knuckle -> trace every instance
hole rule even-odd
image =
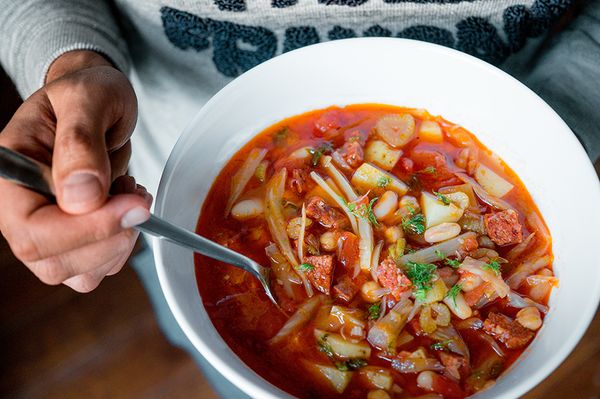
[[[7,237],[9,243],[12,251],[16,257],[24,263],[29,262],[33,262],[38,261],[42,259],[41,251],[37,243],[29,237],[17,236],[9,238]]]
[[[76,121],[69,129],[71,133],[63,136],[62,135],[60,144],[64,150],[69,151],[78,151],[82,149],[90,149],[94,147],[94,141],[92,137],[89,132],[91,131],[91,127],[86,125],[83,121]]]
[[[31,263],[29,266],[37,277],[43,282],[49,285],[56,285],[60,284],[71,276],[69,269],[60,258],[59,256],[54,256],[40,261]]]

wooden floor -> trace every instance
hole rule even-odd
[[[82,296],[63,286],[51,287],[43,285],[13,256],[0,236],[0,398],[175,398],[217,398],[188,355],[170,345],[160,333],[148,299],[133,270],[126,267],[122,272],[105,280],[98,289]],[[600,399],[600,313],[577,348],[558,370],[524,398],[530,399]],[[18,102],[0,71],[0,128],[4,126],[6,119]]]

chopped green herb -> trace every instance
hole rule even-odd
[[[367,361],[365,359],[355,358],[354,359],[350,359],[344,362],[337,362],[336,361],[335,366],[338,370],[343,371],[355,370],[366,366],[367,365]]]
[[[310,149],[309,152],[312,156],[311,164],[316,167],[318,164],[320,159],[325,153],[330,152],[334,149],[331,143],[326,141],[326,142],[321,143],[316,149]]]
[[[255,176],[261,183],[265,182],[267,169],[269,162],[265,160],[263,160],[258,166],[255,171]]]
[[[445,205],[450,205],[451,203],[451,202],[447,197],[440,193],[435,191],[433,191],[433,194]]]
[[[381,188],[386,188],[392,181],[392,179],[388,176],[380,176],[377,181],[377,186]]]
[[[482,266],[482,268],[490,270],[494,272],[498,275],[502,274],[501,273],[501,267],[500,263],[495,260],[491,260],[490,262]]]
[[[329,358],[333,358],[334,357],[334,353],[329,343],[327,343],[327,339],[328,335],[326,333],[322,338],[318,340],[318,344],[319,350],[320,351],[326,354]]]
[[[449,266],[453,268],[457,268],[459,267],[461,263],[459,260],[447,258],[440,250],[436,250],[435,252],[437,257],[441,260],[443,260],[446,265]]]
[[[298,265],[296,269],[300,271],[310,271],[314,269],[314,266],[311,264],[307,263],[303,263],[299,265]]]
[[[289,127],[286,126],[281,129],[274,134],[272,138],[273,141],[276,146],[283,146],[287,140],[287,139],[289,135],[290,131]]]
[[[431,349],[441,351],[447,349],[448,345],[452,343],[452,339],[448,339],[446,340],[437,342],[431,345]]]
[[[411,254],[416,252],[416,249],[412,248],[409,248],[406,252],[408,253],[406,254]]]
[[[418,173],[427,174],[433,174],[437,173],[437,171],[435,167],[431,166],[428,166],[423,169],[416,172]]]
[[[388,247],[388,254],[394,261],[398,262],[398,260],[404,253],[405,248],[406,244],[406,240],[404,238],[400,238],[393,244]]]
[[[460,284],[455,284],[447,293],[445,297],[451,298],[452,299],[455,306],[457,305],[456,303],[456,299],[457,295],[461,292],[462,286],[461,288]]]
[[[420,213],[419,213],[403,220],[401,224],[403,229],[408,233],[413,234],[420,234],[424,233],[425,229],[425,223],[424,216]]]
[[[369,317],[368,315],[369,320],[375,320],[379,318],[381,313],[381,302],[370,305],[368,309]]]
[[[420,300],[423,300],[431,288],[431,281],[434,275],[434,271],[438,268],[433,264],[427,263],[420,263],[409,261],[406,265],[407,268],[406,273],[411,282],[415,287],[415,297]]]
[[[340,196],[338,196],[346,207],[351,213],[357,217],[367,220],[374,226],[378,226],[379,224],[374,214],[372,209],[373,205],[378,198],[376,197],[371,200],[368,204],[361,204],[357,206],[357,204],[353,202],[348,203]]]

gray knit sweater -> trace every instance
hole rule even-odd
[[[180,131],[205,101],[231,79],[252,67],[280,53],[322,41],[361,36],[394,36],[429,41],[458,49],[500,66],[532,87],[555,108],[578,134],[593,160],[599,155],[600,95],[600,0],[592,0],[581,6],[574,0],[181,0],[117,0],[113,2],[97,0],[0,0],[0,60],[25,98],[41,86],[51,61],[65,52],[76,49],[93,49],[105,55],[122,70],[129,72],[139,98],[140,118],[134,137],[133,167],[138,179],[154,192],[163,165]],[[566,22],[558,34],[555,26]]]

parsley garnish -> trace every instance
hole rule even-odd
[[[435,191],[433,191],[433,194],[445,205],[450,205],[451,203],[451,202],[447,197],[440,193]]]
[[[425,229],[425,223],[424,216],[420,213],[407,218],[403,219],[401,224],[403,229],[407,232],[411,234],[420,234],[424,233]]]
[[[335,366],[338,370],[343,371],[355,370],[366,366],[368,362],[364,359],[358,358],[353,358],[355,359],[350,359],[344,362],[337,362],[336,361]]]
[[[290,130],[288,126],[284,127],[278,131],[273,135],[272,139],[275,145],[280,146],[281,146],[286,142],[289,135]]]
[[[461,292],[462,286],[461,288],[460,284],[455,284],[447,293],[445,297],[451,298],[452,299],[455,306],[457,305],[456,303],[456,299],[457,295]]]
[[[375,320],[379,318],[381,314],[381,302],[370,305],[368,309],[369,316],[368,317],[369,320]]]
[[[316,149],[310,149],[309,152],[312,156],[311,164],[316,167],[318,164],[320,159],[325,153],[330,152],[334,149],[331,143],[326,141],[326,142],[321,143]]]
[[[392,181],[392,179],[388,176],[380,176],[377,181],[377,186],[381,188],[386,188]]]
[[[373,198],[368,204],[360,204],[358,207],[355,202],[347,203],[341,196],[339,197],[343,203],[351,213],[357,217],[367,220],[374,226],[378,226],[379,224],[373,212],[372,206],[378,198],[378,197]]]
[[[415,297],[420,300],[423,300],[431,288],[431,281],[434,275],[436,268],[435,264],[425,263],[420,263],[409,261],[406,265],[407,267],[406,274],[416,288],[415,293]]]
[[[437,173],[437,171],[435,167],[431,166],[428,166],[423,169],[416,172],[418,173],[427,174],[433,174]]]
[[[491,260],[490,262],[482,266],[482,268],[491,270],[497,274],[498,275],[502,274],[501,273],[501,267],[500,263],[495,260]]]
[[[314,270],[314,265],[307,263],[303,263],[299,265],[298,265],[296,269],[300,271],[309,271]]]
[[[459,260],[447,258],[440,250],[436,250],[435,252],[437,256],[440,260],[443,260],[446,265],[449,266],[453,268],[457,268],[459,267],[461,263]]]
[[[406,244],[406,240],[402,238],[400,238],[393,244],[388,247],[388,254],[394,261],[398,262],[398,260],[404,253],[405,248]]]
[[[333,358],[334,354],[333,350],[330,345],[326,342],[327,340],[328,335],[326,333],[322,338],[318,340],[319,351],[320,351],[326,354],[329,358]]]
[[[452,344],[452,339],[448,339],[446,340],[437,342],[431,345],[431,349],[441,351],[446,349],[451,342]]]

